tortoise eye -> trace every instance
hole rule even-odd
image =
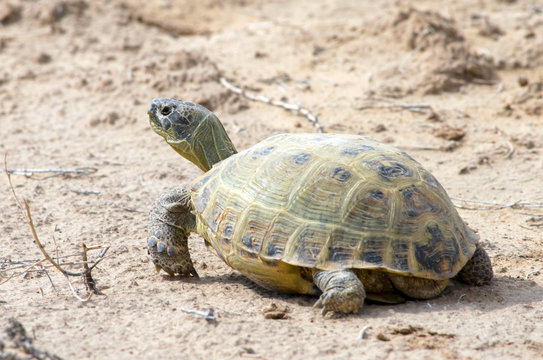
[[[161,114],[165,116],[169,115],[172,111],[172,108],[169,106],[164,106],[161,110]]]

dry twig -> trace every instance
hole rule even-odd
[[[89,175],[97,172],[98,168],[88,167],[80,167],[82,168],[68,169],[9,169],[5,169],[8,174],[17,175],[23,175],[29,177],[33,176],[34,174],[41,173],[52,173],[54,174],[44,177],[47,178],[54,177],[62,175],[70,174],[85,175]]]
[[[508,208],[516,209],[535,208],[543,208],[543,203],[532,203],[527,201],[523,201],[519,200],[511,203],[505,203],[505,204],[494,202],[482,201],[466,199],[454,197],[450,197],[451,200],[467,203],[471,203],[481,205],[476,207],[471,207],[458,204],[453,204],[458,208],[470,210],[496,210]]]
[[[17,260],[13,260],[6,258],[0,258],[0,277],[2,277],[2,272],[5,272],[23,268],[27,268],[31,264],[33,266],[37,266],[48,259],[35,259]],[[60,259],[72,258],[81,256],[81,254],[71,254],[67,255],[55,255],[56,262],[63,266],[71,266],[82,265],[84,261],[78,261],[76,260],[68,262],[60,263]],[[50,264],[44,264],[43,268],[49,268],[54,266]],[[93,263],[92,261],[88,263]],[[27,271],[32,271],[31,269]]]
[[[525,279],[528,280],[531,275],[539,275],[542,270],[535,270],[533,271],[532,271],[527,274],[526,273]]]
[[[425,113],[425,110],[433,111],[431,105],[425,104],[399,104],[379,105],[370,104],[357,106],[354,108],[361,111],[369,109],[394,109],[407,110],[412,112],[421,113]]]
[[[181,308],[180,306],[179,310],[183,312],[200,316],[204,317],[206,321],[216,321],[216,317],[214,315],[214,310],[212,309],[208,309],[206,312],[190,309]]]
[[[84,242],[82,244],[83,250],[82,255],[84,272],[83,270],[83,278],[88,292],[92,292],[98,295],[103,295],[103,293],[99,291],[96,287],[96,283],[92,277],[91,272],[91,268],[89,268],[88,263],[87,252],[89,249]],[[106,252],[101,252],[98,258],[102,259]],[[96,262],[92,266],[92,267],[96,266]],[[90,249],[96,249],[95,247]]]
[[[45,261],[47,259],[42,259],[34,262],[30,265],[28,266],[21,272],[20,273],[14,272],[5,279],[4,281],[0,282],[0,286],[1,285],[7,282],[12,279],[12,278],[21,274],[25,274],[31,270],[33,268]],[[0,276],[2,276],[2,274],[1,273],[6,271],[8,270],[3,270],[0,272]]]
[[[515,149],[512,143],[511,142],[501,130],[497,127],[494,128],[496,129],[494,129],[497,134],[505,138],[507,145],[510,148],[504,156],[505,159],[511,158],[513,154],[515,151]]]
[[[318,121],[318,117],[306,108],[299,105],[292,104],[282,101],[278,100],[274,100],[262,95],[256,95],[250,92],[245,89],[238,87],[229,82],[225,77],[220,77],[220,83],[224,86],[231,91],[235,93],[243,96],[248,99],[252,101],[257,101],[265,103],[274,106],[280,107],[284,109],[292,112],[297,115],[304,117],[315,127],[317,132],[321,133],[325,132],[323,128]]]
[[[69,271],[60,266],[58,262],[53,259],[47,252],[40,241],[35,227],[27,200],[23,198],[24,211],[25,215],[35,241],[38,247],[47,261],[48,261],[58,270],[64,275],[74,296],[79,300],[83,302],[89,301],[94,293],[100,293],[96,290],[94,281],[90,274],[93,268],[101,262],[109,248],[109,246],[104,247],[102,246],[87,248],[85,244],[83,244],[84,253],[83,258],[83,264],[84,270],[81,272],[75,272]],[[81,298],[77,293],[70,280],[70,276],[82,277],[88,289],[92,290],[86,298]],[[7,167],[7,154],[4,157],[4,169],[8,178],[8,181],[13,194],[17,202],[22,209],[23,207],[16,194],[11,179],[11,174],[14,172],[10,172]],[[93,265],[89,267],[87,263],[87,250],[94,250],[96,249],[102,249],[102,250]],[[53,235],[58,258],[58,249],[56,246],[56,240]],[[33,267],[44,260],[41,260],[31,266]]]
[[[543,216],[539,216],[535,215],[537,216],[533,216],[525,221],[530,223],[529,225],[533,227],[542,227],[543,225]],[[528,214],[531,215],[533,214]]]
[[[98,290],[89,293],[89,294],[86,298],[82,298],[78,295],[69,278],[70,276],[83,277],[85,283],[88,289],[95,290],[94,281],[90,275],[91,271],[97,264],[103,260],[103,257],[109,248],[109,246],[105,247],[98,247],[103,249],[96,260],[90,268],[87,264],[86,254],[87,248],[83,243],[84,251],[84,271],[80,272],[75,272],[69,271],[61,267],[58,263],[53,260],[44,248],[38,237],[32,218],[29,206],[25,198],[24,203],[28,222],[32,232],[33,236],[38,247],[46,259],[64,275],[73,294],[79,301],[86,302],[90,300],[95,293],[99,294]],[[88,276],[92,282],[93,286],[88,283]]]
[[[87,191],[83,190],[70,189],[70,191],[77,194],[86,195],[98,195],[102,193],[100,191],[86,190]]]
[[[366,331],[372,327],[369,325],[365,325],[367,326],[364,326],[361,330],[359,334],[359,339],[364,339],[366,334]]]
[[[459,147],[459,142],[457,141],[448,141],[450,142],[446,145],[441,146],[437,147],[421,146],[399,145],[394,145],[398,148],[402,150],[423,151],[435,151],[450,152],[454,150]]]

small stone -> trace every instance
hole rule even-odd
[[[254,354],[256,353],[254,349],[253,348],[244,346],[244,347],[241,348],[246,352],[244,353],[250,354]]]
[[[36,59],[37,63],[41,64],[45,64],[51,62],[52,59],[50,55],[46,53],[40,53],[38,57]]]
[[[285,306],[278,306],[274,303],[271,304],[271,305],[263,309],[264,317],[267,319],[285,319],[288,311],[288,308]]]
[[[381,341],[390,341],[390,338],[383,334],[384,333],[381,333],[377,334],[376,338]]]
[[[530,30],[528,31],[524,34],[524,38],[528,39],[535,38],[536,35],[534,31]]]
[[[465,166],[460,169],[458,173],[461,175],[464,175],[469,173],[473,170],[477,169],[477,167],[473,165],[469,165],[471,166]]]
[[[9,3],[9,2],[5,1],[0,4],[0,24],[5,25],[6,25],[17,22],[21,17],[21,7]]]
[[[439,114],[433,111],[427,116],[427,120],[434,122],[441,122],[442,120]]]
[[[409,325],[408,327],[402,328],[397,328],[392,330],[392,334],[396,334],[407,335],[414,333],[423,329],[421,326],[415,326]]]
[[[524,75],[520,75],[518,78],[518,82],[519,86],[524,87],[529,84],[528,78]]]
[[[457,127],[453,127],[447,124],[445,124],[439,128],[435,131],[434,135],[440,138],[442,138],[446,140],[451,140],[458,141],[462,139],[466,135],[466,131],[462,129]]]

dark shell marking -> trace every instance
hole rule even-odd
[[[303,165],[304,164],[310,159],[311,155],[312,154],[306,153],[302,153],[300,154],[294,155],[292,158],[295,164],[299,165]]]
[[[368,151],[376,149],[373,146],[365,145],[360,146],[360,147],[352,149],[343,149],[341,152],[342,154],[347,155],[358,155],[359,153]]]
[[[424,269],[432,270],[437,273],[440,273],[452,271],[452,266],[459,260],[459,249],[455,240],[447,241],[438,224],[431,224],[426,227],[427,233],[429,235],[427,244],[415,244],[415,255],[419,265]]]
[[[348,180],[351,176],[351,173],[347,170],[340,167],[336,167],[338,168],[335,168],[331,176],[333,178],[342,183],[343,183]]]
[[[404,177],[412,177],[413,175],[410,169],[400,163],[394,161],[387,165],[382,163],[378,164],[378,171],[381,176],[386,179]]]

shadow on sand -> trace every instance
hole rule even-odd
[[[364,308],[358,316],[384,317],[395,316],[387,309],[393,309],[395,313],[411,313],[441,311],[454,311],[465,308],[474,308],[483,312],[488,312],[520,304],[528,304],[536,302],[543,302],[543,288],[534,281],[504,276],[496,276],[489,285],[478,287],[472,286],[453,280],[440,296],[426,300],[409,300],[405,303],[392,305],[367,301]],[[177,276],[173,278],[164,276],[171,281],[180,281],[195,284],[223,284],[242,285],[253,290],[264,298],[280,300],[297,306],[312,306],[317,299],[316,297],[296,294],[285,294],[263,288],[237,272],[215,276],[206,276],[199,278],[183,277]]]

